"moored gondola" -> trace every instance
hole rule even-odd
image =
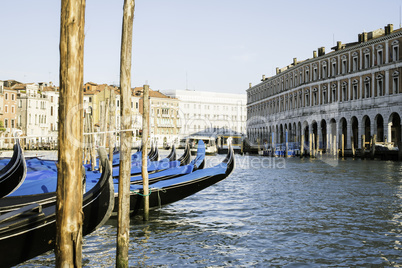
[[[26,168],[25,161],[20,144],[17,138],[13,150],[13,155],[7,165],[0,170],[0,198],[8,195],[20,186],[24,180],[26,175]]]
[[[56,200],[53,195],[53,200],[44,206],[39,201],[14,210],[0,216],[0,241],[1,263],[1,267],[8,267],[13,266],[39,255],[54,248],[56,233]],[[94,187],[83,196],[83,220],[82,231],[83,235],[87,235],[106,222],[110,216],[114,205],[114,192],[109,163],[106,157],[106,152],[101,152],[103,171],[102,177]]]
[[[190,163],[191,159],[191,151],[189,143],[186,143],[184,152],[182,156],[177,160],[180,161],[180,165],[186,165]]]
[[[149,207],[153,209],[172,203],[185,198],[198,192],[228,177],[233,171],[235,164],[233,148],[229,146],[228,154],[224,160],[220,164],[213,167],[197,170],[188,174],[170,179],[166,179],[150,184]],[[130,211],[131,215],[135,215],[143,209],[143,204],[142,185],[131,185],[130,202]],[[113,214],[116,215],[117,211],[116,205]]]

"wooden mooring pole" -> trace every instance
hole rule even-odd
[[[83,101],[83,65],[84,43],[85,8],[85,0],[61,0],[61,7],[60,38],[60,82],[58,148],[58,172],[56,218],[56,245],[55,249],[56,261],[56,267],[82,267],[82,223],[83,219],[82,210],[83,193],[82,188],[82,161],[83,157],[82,152],[83,130],[83,110],[79,108]]]
[[[111,90],[110,89],[110,93],[109,112],[109,134],[108,132],[109,138],[109,158],[110,166],[113,166],[113,153],[115,141],[115,137],[113,132],[111,131],[115,129],[115,109],[114,102],[115,104],[115,99],[112,99],[113,96],[111,92],[113,91]]]
[[[143,199],[144,209],[143,220],[148,222],[149,216],[149,184],[148,180],[147,161],[148,161],[147,156],[147,150],[149,131],[149,86],[144,84],[143,89],[143,109],[142,140],[143,145],[142,158],[142,167],[143,189]]]
[[[344,158],[345,144],[345,136],[343,133],[341,136],[341,154],[342,158]]]
[[[120,70],[121,104],[121,128],[120,167],[118,194],[118,216],[117,239],[116,262],[116,267],[128,267],[129,230],[130,218],[130,181],[131,159],[131,151],[132,131],[128,131],[131,127],[131,117],[130,113],[131,107],[131,69],[132,47],[132,38],[135,0],[124,0],[121,48]]]

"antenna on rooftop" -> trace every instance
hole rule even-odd
[[[188,74],[186,70],[186,90],[188,90]]]

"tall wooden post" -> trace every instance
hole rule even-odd
[[[345,136],[343,133],[341,136],[341,154],[342,158],[344,157],[345,143]]]
[[[58,172],[57,195],[56,222],[56,245],[55,250],[57,267],[81,267],[82,253],[82,202],[83,198],[82,183],[82,157],[83,123],[83,111],[79,108],[83,101],[83,94],[82,90],[83,82],[84,27],[85,23],[85,0],[62,0],[61,5],[60,44],[60,87],[58,135]]]
[[[372,136],[371,143],[371,149],[370,147],[371,151],[371,156],[374,160],[375,154],[376,138],[378,136],[375,134]]]
[[[142,169],[143,187],[143,191],[144,197],[143,195],[144,207],[144,213],[143,217],[144,221],[148,221],[149,217],[149,184],[148,180],[147,161],[147,148],[149,132],[149,86],[144,84],[143,89],[143,122],[142,126],[143,130],[142,141],[143,145],[142,158]]]
[[[91,134],[90,136],[91,156],[91,170],[93,171],[95,170],[96,162],[96,158],[95,141],[95,134]],[[94,126],[93,122],[93,118],[92,114],[89,118],[90,126],[90,133],[94,133]]]
[[[285,134],[285,152],[284,157],[287,158],[288,156],[288,131],[286,131]]]
[[[112,99],[112,90],[110,90],[109,112],[109,131],[108,136],[109,134],[109,161],[111,166],[113,166],[113,153],[115,140],[114,133],[111,131],[115,129],[115,110],[114,105],[115,101],[116,100]]]
[[[338,157],[338,152],[337,139],[336,135],[333,135],[333,155],[337,157]]]
[[[118,216],[117,239],[116,267],[128,267],[129,228],[130,219],[129,215],[130,205],[129,201],[131,160],[131,149],[132,131],[128,131],[131,127],[131,117],[130,113],[131,105],[131,69],[132,47],[132,38],[135,0],[124,0],[121,50],[120,75],[121,97],[121,149],[120,168],[118,194]]]
[[[304,134],[302,134],[301,137],[301,146],[300,153],[300,157],[303,157],[304,153]]]
[[[351,142],[352,156],[354,159],[355,155],[355,151],[354,138],[355,137],[351,136]]]

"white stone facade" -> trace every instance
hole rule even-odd
[[[182,137],[190,135],[197,132],[213,132],[221,128],[226,128],[224,129],[245,133],[246,129],[246,121],[247,117],[246,110],[246,104],[247,98],[246,94],[241,94],[223,93],[202,91],[180,90],[164,90],[162,91],[165,95],[179,99],[179,109],[181,129],[180,137]]]
[[[339,42],[332,52],[326,54],[321,47],[318,56],[314,52],[314,57],[301,62],[294,60],[293,64],[281,69],[277,69],[277,74],[269,78],[263,77],[262,82],[254,86],[250,86],[247,92],[248,100],[247,107],[248,111],[247,132],[251,142],[266,142],[274,144],[284,143],[287,132],[289,142],[300,143],[303,138],[306,143],[314,137],[314,149],[340,149],[342,136],[346,149],[350,149],[353,143],[355,149],[366,147],[371,137],[375,135],[377,142],[391,142],[395,146],[402,141],[401,130],[402,102],[402,33],[401,29],[393,31],[392,25],[388,25],[382,30],[359,34],[359,42],[343,45]]]

